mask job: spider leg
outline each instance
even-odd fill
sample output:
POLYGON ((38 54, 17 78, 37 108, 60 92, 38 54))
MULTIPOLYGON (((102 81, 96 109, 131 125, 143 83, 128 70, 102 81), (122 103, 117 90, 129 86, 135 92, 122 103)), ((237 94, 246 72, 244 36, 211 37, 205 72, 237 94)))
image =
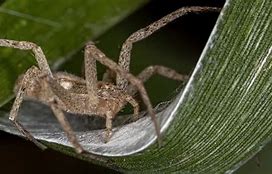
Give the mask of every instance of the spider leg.
MULTIPOLYGON (((144 69, 137 77, 140 80, 144 83, 145 82, 154 75, 157 74, 167 78, 175 80, 182 81, 188 80, 189 76, 180 74, 174 70, 173 69, 158 65, 153 65, 155 66, 150 66, 144 69)), ((135 89, 135 87, 131 85, 130 84, 127 88, 127 90, 130 95, 134 95, 136 93, 137 89, 135 89)))
POLYGON ((113 116, 112 112, 108 112, 107 114, 106 112, 106 130, 105 139, 105 143, 109 142, 110 139, 112 135, 112 126, 113 116))
POLYGON ((0 39, 0 47, 8 47, 23 50, 30 50, 34 53, 36 61, 37 61, 39 68, 42 72, 44 74, 46 74, 50 76, 51 77, 53 77, 52 73, 48 64, 45 56, 42 50, 39 46, 34 43, 25 41, 19 41, 3 39, 0 39))
POLYGON ((50 107, 61 126, 64 131, 67 135, 68 139, 74 147, 76 152, 78 153, 82 153, 84 151, 82 147, 79 143, 73 130, 65 116, 64 113, 60 107, 60 101, 72 101, 71 99, 71 95, 58 84, 55 79, 54 79, 50 77, 45 77, 48 78, 44 81, 42 82, 44 83, 43 86, 45 86, 47 90, 45 95, 48 99, 48 103, 50 107))
POLYGON ((180 74, 174 70, 170 68, 164 66, 156 65, 152 65, 154 66, 150 66, 144 69, 137 77, 138 78, 142 81, 144 82, 146 81, 152 76, 156 74, 160 75, 167 78, 175 80, 180 81, 188 80, 189 76, 180 74))
POLYGON ((139 105, 137 101, 132 97, 129 95, 126 96, 126 101, 132 105, 134 111, 133 116, 133 120, 136 121, 138 119, 139 115, 139 105))
POLYGON ((56 103, 52 103, 50 106, 54 114, 58 120, 66 134, 67 134, 68 139, 74 147, 77 153, 81 153, 83 152, 83 148, 82 147, 79 143, 74 132, 71 127, 65 116, 63 112, 58 106, 56 103))
POLYGON ((37 67, 33 66, 34 67, 29 68, 25 74, 24 75, 20 86, 14 102, 11 110, 10 113, 9 119, 12 121, 17 128, 27 139, 31 141, 35 144, 40 148, 44 150, 45 149, 47 147, 37 141, 21 124, 17 121, 18 113, 20 107, 23 100, 23 95, 24 97, 25 90, 27 87, 31 87, 31 82, 33 78, 38 77, 38 76, 41 72, 40 71, 37 67))
POLYGON ((90 50, 90 54, 92 54, 92 58, 93 57, 102 64, 106 66, 117 74, 118 74, 126 79, 133 85, 137 88, 141 96, 143 101, 147 108, 147 110, 154 124, 156 135, 157 133, 158 142, 160 146, 161 144, 161 138, 160 131, 160 127, 158 123, 151 103, 147 93, 143 84, 140 80, 133 75, 126 71, 120 66, 116 63, 110 59, 103 53, 91 42, 89 42, 87 46, 90 50))
POLYGON ((90 108, 91 107, 96 107, 99 101, 97 93, 97 74, 96 63, 96 59, 92 56, 94 55, 90 53, 89 44, 86 44, 84 56, 85 71, 85 75, 87 90, 89 101, 90 108))
MULTIPOLYGON (((130 35, 123 44, 120 52, 119 61, 118 63, 124 70, 129 71, 131 52, 133 44, 144 39, 148 37, 161 28, 165 26, 176 19, 185 15, 192 12, 195 13, 211 12, 216 11, 220 11, 220 8, 212 7, 201 7, 195 6, 193 7, 184 7, 177 10, 169 14, 154 22, 146 27, 139 30, 130 35)), ((124 89, 128 86, 128 82, 125 78, 118 74, 117 76, 116 83, 120 88, 124 89)))

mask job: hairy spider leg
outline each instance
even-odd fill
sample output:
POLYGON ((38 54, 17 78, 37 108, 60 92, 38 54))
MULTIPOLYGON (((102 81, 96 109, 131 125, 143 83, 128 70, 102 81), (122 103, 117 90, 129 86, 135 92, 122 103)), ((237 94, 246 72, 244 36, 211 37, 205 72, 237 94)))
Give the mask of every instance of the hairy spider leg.
POLYGON ((116 63, 110 59, 102 52, 95 46, 93 42, 88 42, 85 48, 90 50, 90 53, 97 61, 106 66, 117 74, 125 78, 126 79, 133 85, 137 88, 141 96, 144 103, 147 107, 147 110, 154 124, 156 135, 157 133, 157 137, 159 145, 160 147, 161 143, 161 138, 160 131, 160 127, 158 123, 151 103, 145 88, 142 82, 137 78, 133 75, 126 71, 120 66, 116 63))
POLYGON ((40 148, 44 150, 45 148, 46 150, 46 146, 45 146, 36 140, 17 120, 18 116, 18 112, 20 107, 22 103, 25 92, 25 90, 27 87, 31 87, 33 80, 38 77, 41 73, 41 72, 37 67, 33 66, 34 67, 29 68, 24 75, 19 88, 14 102, 11 110, 9 118, 19 131, 21 133, 29 140, 33 142, 35 144, 40 148))
MULTIPOLYGON (((137 78, 143 82, 143 83, 145 82, 152 77, 152 76, 157 74, 167 78, 179 81, 184 81, 188 80, 189 76, 188 75, 184 75, 180 74, 174 70, 170 68, 164 66, 158 65, 151 65, 153 66, 149 66, 142 71, 142 72, 137 75, 137 78)), ((132 84, 128 85, 126 91, 127 89, 128 94, 129 94, 133 96, 137 91, 137 90, 132 84)))
MULTIPOLYGON (((131 55, 132 48, 133 44, 144 39, 148 37, 158 30, 165 26, 176 19, 177 19, 189 13, 191 13, 216 12, 220 11, 220 8, 214 7, 206 7, 195 6, 191 7, 183 7, 167 15, 156 21, 144 28, 140 29, 129 36, 123 44, 120 52, 118 64, 126 71, 128 72, 129 70, 131 55)), ((128 85, 128 80, 123 77, 119 74, 117 74, 116 83, 120 88, 125 89, 128 85)))

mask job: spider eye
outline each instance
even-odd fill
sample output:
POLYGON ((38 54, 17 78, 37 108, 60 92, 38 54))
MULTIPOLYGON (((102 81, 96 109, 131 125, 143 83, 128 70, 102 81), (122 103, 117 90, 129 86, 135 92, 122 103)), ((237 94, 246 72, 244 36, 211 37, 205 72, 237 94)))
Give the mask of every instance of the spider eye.
POLYGON ((62 80, 61 79, 60 84, 63 88, 68 90, 72 88, 73 86, 72 82, 62 80))

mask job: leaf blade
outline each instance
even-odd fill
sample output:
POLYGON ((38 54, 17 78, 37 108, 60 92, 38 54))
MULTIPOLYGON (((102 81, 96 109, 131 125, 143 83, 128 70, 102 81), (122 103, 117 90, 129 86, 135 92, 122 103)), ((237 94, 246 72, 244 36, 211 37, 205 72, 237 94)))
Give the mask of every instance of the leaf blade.
POLYGON ((196 173, 222 173, 227 172, 231 173, 249 159, 254 154, 261 149, 261 147, 271 139, 271 115, 269 116, 269 106, 271 86, 271 78, 268 77, 271 73, 271 36, 268 36, 271 31, 272 25, 268 22, 272 19, 270 6, 272 2, 266 1, 233 1, 229 0, 226 4, 219 23, 198 64, 184 94, 184 98, 179 110, 166 135, 166 145, 161 149, 151 148, 144 153, 129 157, 116 159, 116 164, 130 171, 155 172, 167 172, 196 173), (247 88, 243 87, 247 84, 247 88))

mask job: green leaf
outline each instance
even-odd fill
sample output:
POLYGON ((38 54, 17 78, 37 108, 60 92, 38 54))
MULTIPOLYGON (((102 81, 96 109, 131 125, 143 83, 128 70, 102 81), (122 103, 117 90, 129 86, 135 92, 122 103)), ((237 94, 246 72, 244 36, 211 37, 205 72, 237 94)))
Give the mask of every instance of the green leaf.
MULTIPOLYGON (((57 60, 67 58, 80 49, 86 41, 93 39, 104 32, 109 28, 143 4, 147 0, 138 0, 134 1, 124 0, 90 0, 86 1, 80 0, 75 1, 73 0, 61 1, 33 0, 35 1, 25 0, 18 1, 10 0, 1 4, 0 11, 0 38, 5 38, 17 40, 24 40, 34 42, 41 46, 45 53, 50 64, 53 65, 53 63, 58 64, 57 60)), ((8 101, 9 101, 13 94, 12 90, 16 79, 23 72, 32 65, 36 63, 32 55, 28 52, 11 49, 5 49, 1 48, 0 53, 0 77, 1 81, 0 86, 0 107, 8 101)))
POLYGON ((263 147, 271 138, 272 132, 271 97, 272 85, 272 34, 272 15, 271 10, 272 2, 269 0, 230 0, 227 1, 214 31, 198 63, 184 92, 180 99, 180 105, 176 116, 168 130, 166 135, 165 146, 159 149, 154 146, 148 150, 134 156, 119 158, 115 158, 116 165, 127 171, 156 172, 169 173, 175 171, 181 173, 232 173, 263 147))

